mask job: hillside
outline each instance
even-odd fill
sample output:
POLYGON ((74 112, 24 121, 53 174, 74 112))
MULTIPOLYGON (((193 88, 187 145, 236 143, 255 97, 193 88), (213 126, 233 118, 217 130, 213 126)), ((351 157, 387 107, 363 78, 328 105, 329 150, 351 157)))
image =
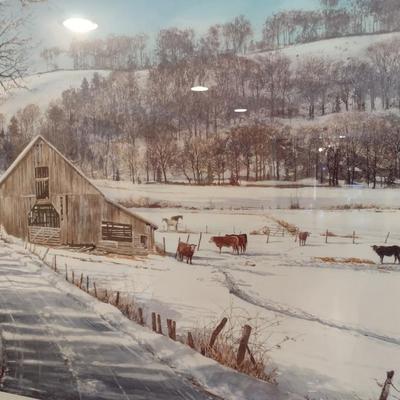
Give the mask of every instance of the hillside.
POLYGON ((98 70, 61 70, 52 72, 35 74, 25 78, 23 83, 26 88, 18 88, 13 90, 4 98, 0 97, 0 113, 4 114, 8 119, 20 109, 29 104, 36 104, 43 109, 53 100, 58 98, 64 90, 71 88, 75 88, 80 86, 82 81, 85 77, 90 80, 95 72, 97 72, 102 75, 107 75, 110 71, 98 70))
MULTIPOLYGON (((396 38, 400 38, 400 32, 394 32, 396 33, 378 34, 372 34, 357 36, 344 37, 317 41, 304 44, 289 46, 281 50, 281 52, 290 58, 293 62, 303 57, 326 57, 335 60, 345 60, 349 58, 363 58, 368 47, 376 43, 396 38)), ((269 52, 260 52, 249 55, 249 58, 256 59, 268 53, 269 52)))
MULTIPOLYGON (((71 87, 79 87, 84 77, 90 80, 94 72, 98 72, 102 75, 107 75, 110 71, 100 70, 61 70, 59 71, 44 73, 29 76, 23 81, 27 89, 21 88, 15 89, 10 92, 6 98, 0 98, 0 113, 4 114, 8 120, 16 111, 32 103, 39 105, 43 109, 48 105, 50 101, 59 97, 63 91, 71 87)), ((345 60, 349 58, 362 58, 369 46, 380 41, 389 40, 395 37, 400 38, 400 33, 391 33, 387 34, 381 34, 346 37, 319 41, 291 46, 282 49, 281 52, 286 55, 294 62, 306 57, 316 56, 320 57, 322 56, 327 57, 333 60, 345 60)), ((141 71, 137 72, 139 84, 143 85, 147 75, 147 71, 141 71)), ((248 58, 255 60, 268 54, 268 52, 259 52, 247 55, 248 58)))

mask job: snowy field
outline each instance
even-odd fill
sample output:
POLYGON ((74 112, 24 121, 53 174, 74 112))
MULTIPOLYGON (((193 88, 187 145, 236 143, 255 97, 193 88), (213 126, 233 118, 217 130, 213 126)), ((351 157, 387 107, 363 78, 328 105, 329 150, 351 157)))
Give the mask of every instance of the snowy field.
POLYGON ((388 258, 382 267, 370 246, 383 243, 389 231, 388 244, 400 243, 400 210, 349 210, 345 211, 313 209, 303 210, 273 209, 274 205, 290 204, 291 196, 295 194, 306 204, 312 198, 314 207, 339 205, 348 202, 363 202, 396 208, 397 190, 339 189, 317 188, 313 198, 313 188, 291 189, 212 187, 205 188, 157 185, 137 185, 133 193, 128 184, 119 184, 126 189, 107 188, 107 193, 120 200, 146 198, 168 201, 188 208, 137 208, 133 210, 159 224, 156 240, 160 243, 165 238, 168 255, 135 260, 103 257, 54 249, 49 254, 57 254, 60 265, 67 263, 77 274, 83 273, 96 279, 97 285, 134 294, 148 313, 153 310, 177 321, 178 332, 183 333, 194 327, 208 326, 228 314, 241 323, 246 321, 257 328, 259 338, 269 350, 270 368, 277 367, 280 391, 297 393, 320 399, 355 398, 356 394, 363 399, 378 398, 379 389, 375 379, 382 380, 387 369, 396 369, 400 355, 400 314, 392 311, 400 301, 400 267, 388 258), (211 235, 258 230, 266 226, 277 227, 276 220, 284 220, 312 233, 306 247, 300 247, 289 234, 270 237, 269 244, 264 235, 250 235, 247 255, 233 255, 226 248, 221 255, 209 240, 211 235), (191 265, 175 261, 173 257, 179 237, 197 245, 201 231, 203 239, 191 265), (182 214, 181 232, 165 232, 161 224, 162 218, 182 214), (365 260, 360 264, 346 264, 340 260, 351 256, 365 260), (339 237, 328 237, 327 245, 323 234, 328 229, 339 237), (336 261, 327 264, 317 257, 335 257, 336 261), (354 230, 356 234, 355 245, 351 238, 340 237, 351 235, 354 230), (249 203, 254 209, 244 209, 249 203))
MULTIPOLYGON (((394 38, 400 38, 400 33, 393 33, 355 36, 336 38, 289 46, 281 50, 283 54, 290 58, 292 62, 295 62, 302 58, 311 57, 323 57, 332 59, 345 61, 351 58, 361 59, 366 58, 366 52, 369 46, 382 41, 390 40, 394 38)), ((254 53, 248 57, 256 59, 262 57, 264 53, 254 53)))
POLYGON ((222 186, 199 186, 155 184, 133 184, 127 181, 94 180, 93 183, 97 186, 109 197, 128 206, 144 206, 157 203, 163 207, 176 207, 218 209, 232 208, 237 209, 286 209, 296 202, 300 208, 311 209, 321 209, 348 206, 357 208, 360 204, 364 207, 400 208, 399 191, 395 189, 371 189, 359 186, 331 188, 318 186, 297 188, 252 187, 222 186))

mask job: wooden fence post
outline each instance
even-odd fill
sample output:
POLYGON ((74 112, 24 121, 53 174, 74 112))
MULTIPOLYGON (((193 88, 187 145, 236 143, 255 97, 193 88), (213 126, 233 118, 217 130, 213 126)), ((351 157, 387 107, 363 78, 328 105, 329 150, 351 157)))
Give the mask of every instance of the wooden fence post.
POLYGON ((189 233, 187 237, 186 243, 189 243, 190 235, 189 233))
POLYGON ((172 338, 175 342, 176 340, 176 321, 174 320, 172 320, 172 338))
POLYGON ((391 232, 388 232, 386 237, 385 240, 385 245, 387 243, 390 233, 391 232))
POLYGON ((354 230, 353 232, 352 238, 353 240, 353 244, 355 244, 355 238, 356 234, 354 230))
POLYGON ((242 337, 240 341, 239 347, 237 355, 237 366, 240 366, 244 360, 249 340, 252 328, 248 325, 244 325, 242 332, 242 337))
POLYGON ((117 291, 116 300, 116 305, 115 303, 116 307, 118 307, 120 298, 120 293, 121 292, 117 291))
POLYGON ((157 333, 162 334, 163 334, 162 329, 161 321, 161 317, 160 314, 157 314, 157 333))
POLYGON ((172 320, 170 319, 165 320, 167 321, 167 327, 168 337, 171 338, 172 338, 172 320))
POLYGON ((139 324, 143 326, 144 324, 143 312, 142 308, 139 307, 138 310, 138 314, 139 324))
POLYGON ((75 284, 74 273, 73 269, 72 272, 72 283, 75 284))
POLYGON ((80 290, 82 288, 83 280, 83 273, 81 273, 81 275, 79 285, 80 290))
POLYGON ((196 349, 195 348, 193 337, 191 332, 188 332, 187 335, 187 342, 188 346, 192 348, 192 349, 196 349))
POLYGON ((206 225, 206 228, 205 233, 208 234, 208 225, 206 225))
POLYGON ((68 282, 68 273, 67 264, 65 264, 65 278, 68 282))
POLYGON ((95 297, 97 298, 98 296, 97 295, 97 291, 96 284, 97 283, 93 282, 94 292, 95 297))
POLYGON ((270 236, 270 232, 268 229, 267 236, 267 245, 269 242, 270 236))
POLYGON ((156 313, 154 312, 153 311, 151 315, 152 319, 152 329, 155 333, 157 331, 156 320, 156 313))
POLYGON ((88 294, 89 292, 89 276, 87 276, 86 279, 86 290, 88 294))
POLYGON ((180 242, 181 242, 180 237, 179 235, 178 239, 178 243, 175 255, 175 258, 177 258, 177 253, 180 242))
POLYGON ((163 248, 164 256, 166 253, 166 244, 165 237, 163 237, 163 248))
POLYGON ((394 375, 394 371, 388 371, 386 380, 382 388, 381 394, 380 395, 379 400, 387 400, 390 393, 390 388, 392 385, 392 380, 394 375))
POLYGON ((209 343, 209 347, 212 349, 218 336, 225 326, 228 320, 225 316, 214 330, 211 335, 209 343))
POLYGON ((202 232, 200 232, 199 240, 198 243, 197 250, 200 250, 200 246, 202 238, 202 232))
POLYGON ((326 230, 325 239, 325 243, 328 243, 328 230, 326 230))

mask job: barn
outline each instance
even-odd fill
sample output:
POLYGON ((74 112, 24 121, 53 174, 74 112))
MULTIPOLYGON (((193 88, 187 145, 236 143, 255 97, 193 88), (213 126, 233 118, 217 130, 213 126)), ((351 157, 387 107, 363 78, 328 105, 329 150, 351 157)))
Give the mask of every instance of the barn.
POLYGON ((100 250, 127 255, 147 254, 155 249, 154 234, 157 226, 109 199, 76 167, 42 136, 36 136, 22 152, 0 179, 0 223, 8 233, 33 243, 51 246, 65 245, 72 246, 94 246, 100 250))

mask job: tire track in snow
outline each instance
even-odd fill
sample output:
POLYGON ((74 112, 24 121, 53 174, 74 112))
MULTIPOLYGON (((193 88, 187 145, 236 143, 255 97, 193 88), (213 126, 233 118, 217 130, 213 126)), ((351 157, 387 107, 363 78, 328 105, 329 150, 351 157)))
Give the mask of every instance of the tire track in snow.
POLYGON ((378 333, 349 325, 342 324, 338 322, 331 321, 320 318, 315 315, 306 312, 300 309, 291 308, 271 301, 263 301, 252 296, 240 289, 230 274, 226 271, 220 271, 223 273, 229 292, 242 300, 254 305, 265 309, 269 311, 278 313, 290 317, 306 321, 314 322, 329 327, 368 337, 391 344, 400 345, 400 338, 398 338, 382 335, 378 333))

